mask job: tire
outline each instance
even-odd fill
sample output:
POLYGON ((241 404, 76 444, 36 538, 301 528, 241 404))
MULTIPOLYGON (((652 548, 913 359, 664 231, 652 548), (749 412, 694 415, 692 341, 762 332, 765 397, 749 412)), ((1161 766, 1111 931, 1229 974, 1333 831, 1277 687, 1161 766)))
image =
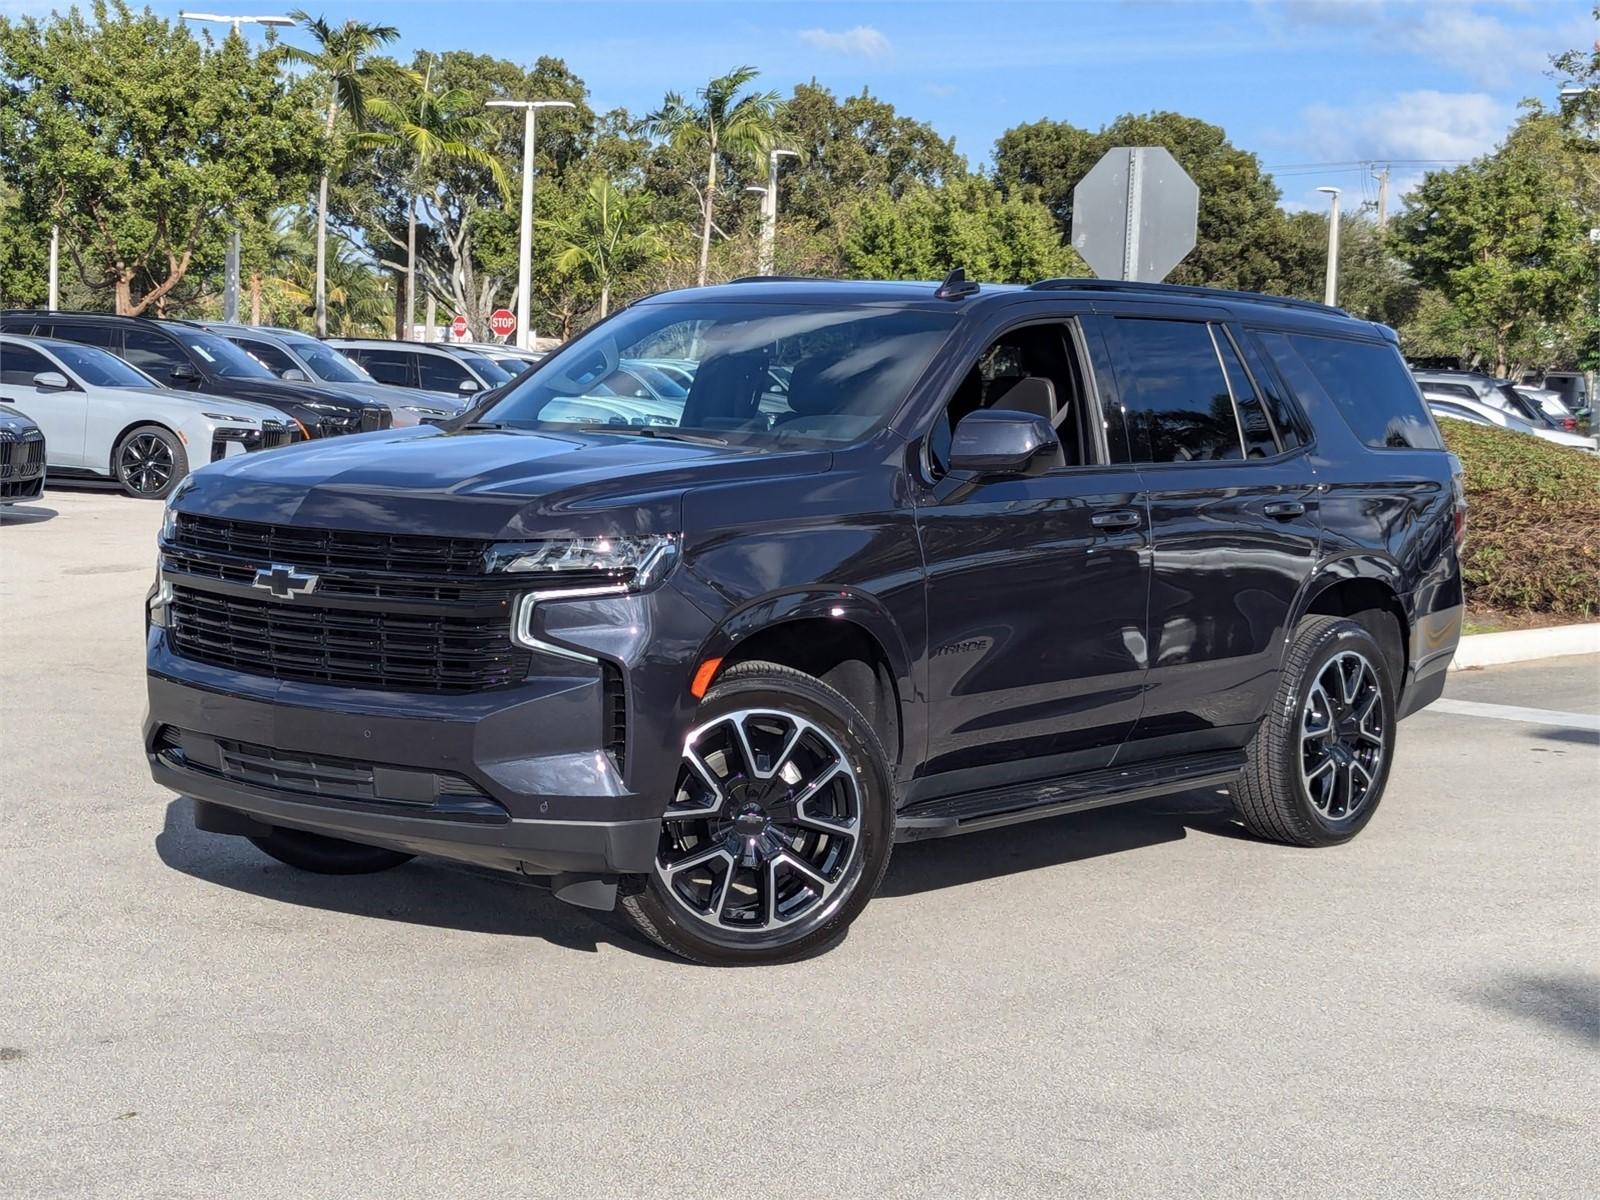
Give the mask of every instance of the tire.
POLYGON ((160 425, 149 424, 133 428, 119 441, 113 452, 112 461, 113 473, 127 495, 140 499, 164 500, 188 473, 186 452, 180 438, 160 425))
POLYGON ((1394 752, 1396 691, 1388 655, 1370 630, 1353 619, 1317 615, 1303 619, 1293 631, 1271 709, 1247 749, 1247 766, 1234 795, 1236 811, 1246 827, 1261 838, 1296 846, 1329 846, 1350 840, 1371 820, 1382 798, 1394 752))
POLYGON ((686 746, 673 798, 665 814, 657 860, 642 889, 621 897, 622 909, 642 934, 679 956, 708 965, 761 965, 804 959, 835 944, 875 892, 891 857, 893 820, 891 783, 886 754, 870 723, 844 695, 817 678, 778 664, 752 661, 731 667, 702 701, 686 746))
POLYGON ((414 855, 346 841, 295 829, 274 827, 270 834, 248 839, 262 851, 282 863, 312 873, 330 875, 370 874, 400 866, 412 859, 414 855))

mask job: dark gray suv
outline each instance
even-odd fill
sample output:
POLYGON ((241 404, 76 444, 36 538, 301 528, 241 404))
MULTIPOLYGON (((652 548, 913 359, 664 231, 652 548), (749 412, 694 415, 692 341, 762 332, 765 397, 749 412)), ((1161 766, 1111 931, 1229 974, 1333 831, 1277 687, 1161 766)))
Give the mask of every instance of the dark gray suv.
POLYGON ((426 853, 537 877, 574 904, 623 908, 641 932, 682 955, 712 963, 783 962, 832 944, 884 877, 892 846, 1186 789, 1229 787, 1243 827, 1272 841, 1317 847, 1349 840, 1375 816, 1394 757, 1398 722, 1439 695, 1462 622, 1460 479, 1388 330, 1315 304, 1207 290, 1070 280, 997 288, 953 278, 944 285, 759 280, 650 297, 592 328, 447 427, 409 429, 204 467, 169 504, 148 611, 149 712, 143 737, 155 779, 192 798, 201 828, 247 836, 274 858, 315 872, 379 871, 426 853), (626 359, 680 363, 692 383, 665 421, 635 423, 594 402, 626 359))

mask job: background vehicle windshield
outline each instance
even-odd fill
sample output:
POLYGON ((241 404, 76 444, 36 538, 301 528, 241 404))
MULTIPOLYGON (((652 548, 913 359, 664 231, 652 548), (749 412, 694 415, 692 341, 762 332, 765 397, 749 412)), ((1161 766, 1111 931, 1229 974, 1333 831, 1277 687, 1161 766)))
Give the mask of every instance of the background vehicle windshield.
POLYGON ((491 360, 481 355, 459 354, 456 356, 468 365, 481 376, 489 387, 494 387, 511 380, 513 375, 491 360))
POLYGON ((377 381, 362 368, 337 350, 313 339, 296 337, 283 339, 308 366, 317 379, 325 382, 371 384, 377 381))
POLYGON ((94 386, 148 389, 158 387, 158 383, 148 375, 107 351, 98 348, 65 342, 50 342, 50 352, 89 385, 94 386))
POLYGON ((953 312, 915 309, 837 308, 760 303, 642 304, 603 324, 560 351, 535 374, 511 386, 482 416, 482 420, 532 428, 579 424, 668 428, 760 445, 798 442, 843 443, 857 440, 884 422, 902 402, 954 325, 953 312), (692 380, 681 397, 636 386, 632 390, 616 385, 636 370, 636 361, 671 360, 692 380))
POLYGON ((277 377, 257 360, 225 339, 212 334, 187 330, 173 330, 174 335, 204 363, 207 370, 225 378, 273 380, 277 377))

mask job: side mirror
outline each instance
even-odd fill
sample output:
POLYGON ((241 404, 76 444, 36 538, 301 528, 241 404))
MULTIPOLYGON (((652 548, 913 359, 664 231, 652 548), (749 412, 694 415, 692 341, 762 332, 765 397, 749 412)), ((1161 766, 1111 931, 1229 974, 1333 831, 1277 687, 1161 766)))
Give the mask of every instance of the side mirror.
POLYGON ((60 372, 54 371, 47 371, 35 374, 32 379, 33 386, 41 390, 52 391, 63 391, 72 389, 72 385, 66 376, 60 372))
POLYGON ((169 378, 174 383, 187 385, 198 384, 200 377, 198 372, 191 363, 181 363, 169 370, 169 378))
POLYGON ((463 396, 468 396, 480 391, 480 386, 476 380, 468 378, 461 381, 458 386, 458 392, 463 396))
POLYGON ((306 374, 299 369, 290 367, 286 369, 281 373, 280 378, 286 381, 301 382, 310 382, 306 374))
POLYGON ((983 474, 1017 474, 1025 472, 1036 465, 1048 465, 1060 448, 1060 441, 1050 423, 1043 417, 1018 411, 998 409, 973 412, 961 419, 954 432, 948 458, 951 471, 965 471, 983 474))

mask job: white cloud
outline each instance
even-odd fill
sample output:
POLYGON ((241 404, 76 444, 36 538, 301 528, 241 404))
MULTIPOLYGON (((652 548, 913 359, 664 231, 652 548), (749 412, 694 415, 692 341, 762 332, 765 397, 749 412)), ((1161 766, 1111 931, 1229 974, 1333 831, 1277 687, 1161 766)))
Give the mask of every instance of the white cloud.
POLYGON ((869 26, 859 25, 849 29, 835 32, 819 28, 801 30, 798 35, 801 41, 818 49, 836 53, 873 59, 885 57, 890 54, 892 48, 888 38, 881 31, 869 26))
POLYGON ((1514 107, 1482 92, 1449 93, 1433 90, 1414 90, 1379 101, 1357 106, 1314 105, 1303 112, 1304 132, 1295 138, 1304 160, 1332 162, 1393 159, 1432 160, 1470 159, 1490 151, 1502 138, 1515 116, 1514 107))

